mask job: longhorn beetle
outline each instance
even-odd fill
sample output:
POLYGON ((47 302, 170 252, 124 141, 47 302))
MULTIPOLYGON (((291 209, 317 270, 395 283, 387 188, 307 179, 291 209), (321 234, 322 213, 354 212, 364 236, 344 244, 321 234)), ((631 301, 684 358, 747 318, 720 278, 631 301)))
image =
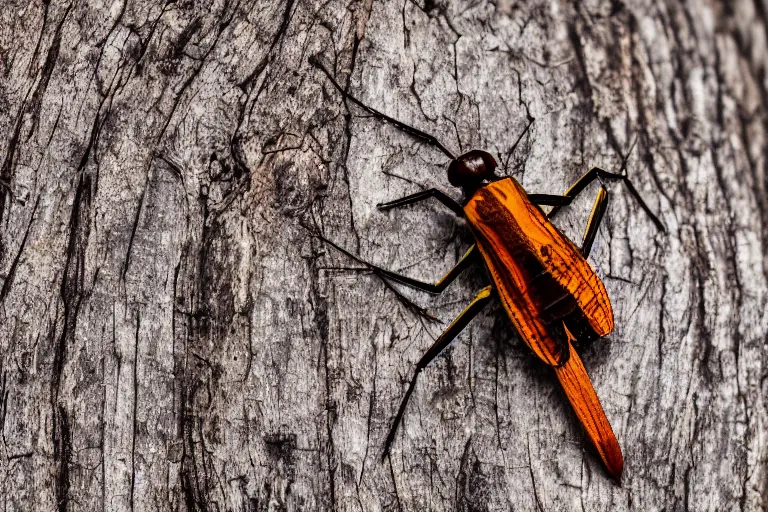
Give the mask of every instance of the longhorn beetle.
MULTIPOLYGON (((384 456, 388 453, 420 372, 445 349, 494 296, 498 296, 510 319, 525 342, 542 361, 553 369, 574 411, 610 474, 619 482, 624 464, 621 450, 583 364, 573 345, 575 340, 589 341, 609 334, 614 326, 612 307, 603 283, 586 261, 607 206, 608 194, 603 181, 620 179, 659 231, 665 229, 625 175, 592 168, 569 188, 564 195, 528 194, 514 178, 496 176, 496 160, 487 151, 473 150, 456 157, 435 137, 401 122, 363 103, 346 92, 317 57, 310 57, 310 63, 321 70, 343 97, 369 113, 415 138, 440 150, 451 160, 447 170, 448 182, 464 191, 461 204, 439 190, 431 189, 377 205, 383 211, 434 198, 467 221, 476 241, 448 274, 432 285, 362 262, 383 278, 434 294, 442 292, 477 256, 481 257, 493 283, 483 288, 418 361, 385 443, 384 456), (580 249, 549 221, 596 178, 601 185, 594 203, 580 249), (553 206, 548 215, 539 206, 553 206)), ((337 249, 356 259, 354 255, 326 240, 337 249)))

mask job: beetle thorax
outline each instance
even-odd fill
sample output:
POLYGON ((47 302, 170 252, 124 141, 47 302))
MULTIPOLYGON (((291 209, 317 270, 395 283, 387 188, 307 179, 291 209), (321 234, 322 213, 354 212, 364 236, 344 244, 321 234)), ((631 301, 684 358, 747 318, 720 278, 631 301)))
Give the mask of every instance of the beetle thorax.
POLYGON ((447 173, 449 182, 454 186, 470 190, 476 189, 479 185, 486 181, 492 181, 495 177, 495 171, 497 164, 495 160, 488 152, 480 150, 473 150, 463 154, 452 161, 449 165, 447 173))

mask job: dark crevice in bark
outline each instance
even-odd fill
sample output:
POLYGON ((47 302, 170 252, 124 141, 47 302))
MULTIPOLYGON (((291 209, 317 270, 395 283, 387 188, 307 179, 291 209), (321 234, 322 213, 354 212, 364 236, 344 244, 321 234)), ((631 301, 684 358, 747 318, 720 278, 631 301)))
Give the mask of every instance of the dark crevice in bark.
POLYGON ((639 36, 636 17, 630 13, 628 17, 628 27, 630 34, 630 51, 632 66, 632 90, 638 114, 640 145, 637 151, 645 163, 654 183, 656 191, 670 203, 673 203, 673 199, 661 182, 655 152, 655 142, 646 111, 651 106, 655 111, 661 111, 660 106, 655 104, 646 108, 645 95, 642 87, 644 82, 638 49, 635 40, 639 36))
POLYGON ((63 376, 68 344, 74 339, 79 309, 84 296, 85 254, 90 233, 91 211, 91 178, 81 169, 75 195, 69 226, 69 238, 66 261, 60 291, 60 299, 63 304, 63 311, 56 323, 61 324, 60 332, 54 341, 54 355, 52 369, 50 400, 53 413, 53 443, 57 461, 56 476, 57 483, 56 490, 57 501, 61 510, 65 510, 68 501, 69 481, 69 464, 71 449, 69 418, 64 406, 59 403, 60 384, 63 376))
MULTIPOLYGON (((12 135, 9 139, 5 157, 0 168, 0 225, 6 208, 6 200, 8 196, 13 197, 11 189, 14 178, 15 161, 19 147, 21 131, 27 113, 31 113, 31 119, 29 132, 27 139, 37 130, 39 117, 43 98, 58 60, 61 42, 61 31, 71 8, 71 4, 66 10, 54 33, 43 67, 40 71, 37 86, 29 99, 29 90, 22 102, 17 115, 12 135)), ((0 262, 3 258, 5 245, 0 237, 0 262)), ((45 9, 45 19, 47 19, 48 7, 46 4, 45 9)))
POLYGON ((134 510, 135 505, 136 467, 136 447, 138 428, 138 404, 139 400, 138 395, 139 386, 138 377, 138 361, 141 323, 140 314, 137 310, 136 315, 136 329, 134 343, 132 384, 133 388, 132 419, 131 452, 131 467, 130 490, 129 501, 131 510, 134 510))
MULTIPOLYGON (((22 124, 25 107, 25 102, 23 102, 18 115, 14 124, 14 129, 9 139, 5 158, 0 169, 0 225, 1 227, 6 205, 7 196, 12 198, 12 188, 14 161, 19 140, 19 136, 22 124)), ((0 261, 3 261, 5 256, 5 243, 0 236, 0 261)))
POLYGON ((333 434, 333 430, 336 422, 336 402, 332 396, 334 385, 330 364, 328 302, 318 288, 319 275, 316 266, 316 258, 310 261, 311 274, 313 278, 310 284, 311 304, 316 334, 320 343, 323 368, 323 376, 325 391, 325 433, 326 437, 325 456, 325 463, 328 476, 329 510, 337 510, 336 485, 336 473, 337 469, 336 450, 333 434))
POLYGON ((65 11, 61 21, 57 26, 39 78, 38 84, 30 100, 29 107, 31 115, 30 126, 27 138, 31 137, 33 133, 38 130, 43 98, 46 92, 55 67, 59 57, 62 34, 62 29, 72 7, 71 3, 65 11))
MULTIPOLYGON (((30 128, 27 139, 37 130, 42 101, 59 56, 61 41, 61 31, 71 8, 71 4, 66 10, 54 33, 43 67, 40 71, 37 85, 31 95, 29 89, 23 99, 16 118, 13 131, 9 139, 6 154, 0 167, 0 224, 2 224, 3 216, 6 209, 6 201, 8 197, 13 197, 12 188, 15 172, 15 161, 19 147, 22 126, 24 125, 27 113, 31 114, 30 128)), ((0 261, 4 259, 5 245, 0 236, 0 261)), ((44 14, 47 21, 48 8, 46 4, 44 14)))
POLYGON ((248 92, 274 58, 274 50, 283 39, 286 33, 290 23, 295 0, 286 0, 280 25, 272 38, 267 51, 261 60, 248 75, 247 77, 236 85, 245 92, 248 92))
POLYGON ((55 468, 55 491, 57 508, 59 512, 67 512, 70 498, 70 476, 69 471, 72 455, 72 434, 70 430, 69 415, 65 407, 60 405, 55 412, 55 419, 53 440, 55 468))
POLYGON ((125 282, 126 275, 130 267, 131 255, 135 238, 142 212, 145 197, 149 183, 149 177, 148 177, 144 186, 143 186, 138 199, 138 203, 135 216, 132 223, 130 235, 128 242, 124 261, 121 272, 121 279, 125 282))
POLYGON ((21 256, 26 246, 27 242, 39 203, 41 196, 38 195, 30 215, 30 219, 28 223, 19 248, 4 279, 2 287, 0 289, 0 304, 4 301, 11 288, 21 256))
POLYGON ((188 510, 208 510, 208 493, 211 482, 207 476, 207 464, 205 451, 202 447, 201 424, 204 419, 196 404, 199 399, 198 394, 206 385, 198 361, 205 362, 195 351, 197 344, 204 345, 211 334, 211 323, 209 303, 209 294, 212 288, 207 281, 215 231, 211 229, 208 189, 205 185, 198 198, 201 213, 200 224, 201 233, 199 245, 196 251, 185 255, 195 262, 190 269, 191 275, 185 276, 185 281, 189 281, 190 295, 188 309, 189 313, 185 318, 185 329, 187 333, 187 343, 182 357, 186 360, 181 382, 180 419, 179 433, 182 437, 183 449, 180 476, 182 491, 188 510))
POLYGON ((192 71, 184 82, 183 82, 174 96, 171 107, 165 117, 163 125, 156 138, 156 145, 162 141, 178 107, 187 90, 199 75, 205 65, 207 60, 219 41, 222 34, 231 20, 231 18, 221 24, 212 44, 208 48, 200 59, 198 64, 192 71))
POLYGON ((32 77, 32 69, 37 65, 39 57, 39 53, 43 38, 48 24, 48 20, 50 4, 50 0, 43 0, 43 15, 41 24, 37 39, 27 69, 28 74, 32 77))
MULTIPOLYGON (((349 170, 348 163, 352 140, 352 132, 351 128, 352 122, 352 114, 348 105, 345 116, 345 122, 344 133, 345 137, 344 148, 344 156, 342 162, 342 174, 347 192, 349 219, 350 229, 354 237, 354 253, 360 253, 360 237, 355 224, 354 211, 352 200, 352 191, 349 176, 349 170)), ((345 95, 349 91, 360 42, 360 38, 355 33, 352 45, 350 71, 345 84, 345 95)))
POLYGON ((8 399, 9 393, 7 380, 8 376, 7 370, 3 367, 0 361, 0 434, 2 437, 3 442, 7 447, 8 442, 5 436, 5 424, 8 407, 8 399))
MULTIPOLYGON (((578 77, 575 81, 577 87, 581 89, 581 95, 586 111, 590 113, 594 111, 593 96, 593 92, 588 71, 582 36, 576 22, 571 22, 568 26, 568 36, 576 56, 576 60, 578 73, 578 77)), ((579 2, 575 2, 577 12, 578 11, 579 2)))
POLYGON ((543 512, 545 510, 540 499, 537 488, 536 480, 533 469, 530 446, 530 440, 528 437, 527 442, 527 447, 528 463, 529 475, 531 480, 531 484, 532 488, 534 501, 539 512, 543 512))

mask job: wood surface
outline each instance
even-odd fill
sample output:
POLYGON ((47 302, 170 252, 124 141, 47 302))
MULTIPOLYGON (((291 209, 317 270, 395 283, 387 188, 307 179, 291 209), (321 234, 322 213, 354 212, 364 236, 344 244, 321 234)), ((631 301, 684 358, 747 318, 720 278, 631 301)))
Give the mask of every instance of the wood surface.
MULTIPOLYGON (((666 2, 362 1, 271 0, 152 1, 6 0, 0 10, 0 497, 3 510, 273 510, 759 511, 768 509, 768 204, 766 154, 768 127, 768 3, 762 0, 666 2), (368 104, 438 137, 450 150, 485 149, 531 193, 561 193, 591 166, 626 172, 667 229, 660 235, 621 184, 609 184, 610 204, 590 257, 613 304, 615 331, 580 352, 625 455, 622 486, 613 483, 590 448, 556 379, 517 336, 498 303, 486 308, 442 358, 422 372, 388 460, 379 460, 387 432, 418 358, 488 279, 480 269, 467 272, 438 297, 397 288, 439 319, 431 323, 408 309, 380 279, 311 235, 315 230, 367 261, 423 279, 438 280, 473 243, 468 227, 436 201, 381 213, 374 205, 434 186, 459 197, 447 184, 446 156, 349 105, 308 58, 322 57, 341 84, 368 104)), ((596 185, 558 216, 558 227, 578 241, 588 217, 596 185)))

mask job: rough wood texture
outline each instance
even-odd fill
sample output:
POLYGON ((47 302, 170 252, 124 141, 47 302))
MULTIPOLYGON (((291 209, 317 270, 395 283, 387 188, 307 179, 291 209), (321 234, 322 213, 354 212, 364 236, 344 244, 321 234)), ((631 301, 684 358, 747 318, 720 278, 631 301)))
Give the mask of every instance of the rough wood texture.
MULTIPOLYGON (((0 498, 3 510, 765 510, 768 506, 768 298, 766 158, 768 127, 768 4, 762 0, 730 2, 573 2, 314 1, 86 2, 8 0, 0 11, 0 409, 0 498), (617 330, 581 353, 626 456, 623 487, 611 483, 581 432, 552 374, 523 345, 497 304, 487 310, 419 381, 389 461, 380 462, 383 442, 415 360, 488 278, 472 270, 438 298, 402 291, 441 319, 432 324, 414 315, 373 275, 345 269, 357 264, 309 236, 312 228, 371 262, 433 280, 457 260, 472 240, 465 226, 435 202, 382 214, 373 205, 433 185, 447 190, 444 155, 349 106, 308 59, 319 53, 345 87, 376 108, 433 133, 453 149, 486 148, 533 193, 559 193, 591 165, 617 170, 636 139, 626 170, 669 232, 660 235, 619 183, 611 186, 612 200, 592 256, 613 301, 617 330)), ((563 213, 559 226, 578 238, 592 199, 586 197, 563 213)))

